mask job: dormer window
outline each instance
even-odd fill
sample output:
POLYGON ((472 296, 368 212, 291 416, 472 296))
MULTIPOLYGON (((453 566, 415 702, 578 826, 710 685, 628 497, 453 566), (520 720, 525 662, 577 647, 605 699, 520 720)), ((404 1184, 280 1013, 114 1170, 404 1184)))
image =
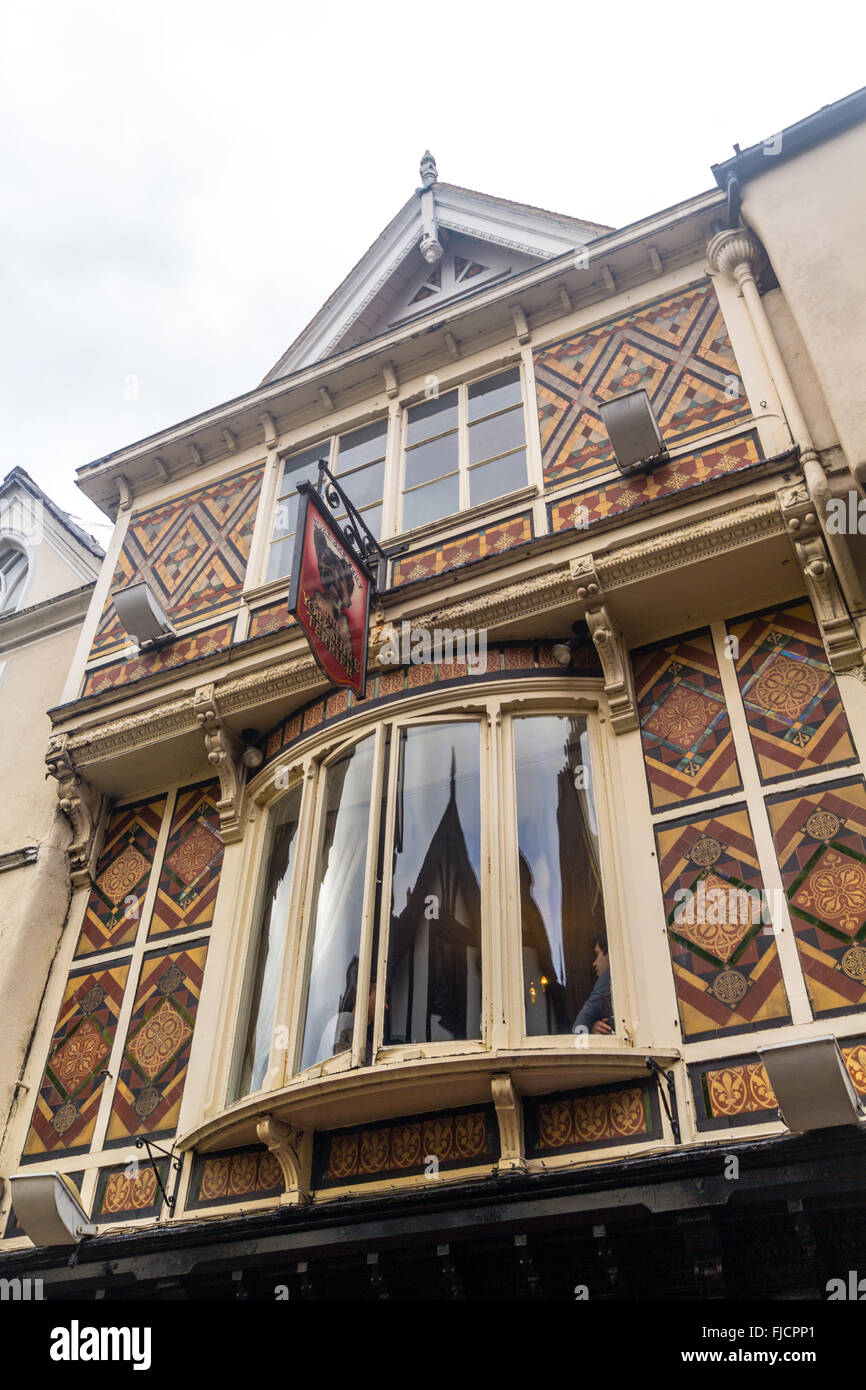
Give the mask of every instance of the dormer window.
POLYGON ((15 611, 19 605, 28 571, 28 562, 26 554, 16 545, 7 542, 0 545, 0 612, 5 613, 15 611))

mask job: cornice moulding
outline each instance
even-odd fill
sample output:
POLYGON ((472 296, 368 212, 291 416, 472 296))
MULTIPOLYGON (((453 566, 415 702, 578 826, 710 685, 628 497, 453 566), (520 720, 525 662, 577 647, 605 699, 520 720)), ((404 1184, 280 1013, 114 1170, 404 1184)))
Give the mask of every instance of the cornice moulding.
MULTIPOLYGON (((591 553, 597 574, 606 591, 624 588, 786 532, 774 493, 708 518, 676 526, 646 539, 591 553)), ((498 629, 518 620, 581 602, 572 562, 587 558, 589 551, 568 552, 562 561, 506 585, 491 585, 484 591, 388 617, 395 623, 405 618, 425 627, 498 629)), ((200 731, 194 707, 196 692, 192 689, 179 696, 175 694, 163 704, 151 702, 147 708, 74 731, 72 721, 65 723, 68 751, 78 769, 172 738, 200 731)), ((222 716, 243 716, 260 706, 296 696, 300 704, 324 688, 322 675, 310 652, 302 651, 238 675, 229 675, 212 683, 222 716)))

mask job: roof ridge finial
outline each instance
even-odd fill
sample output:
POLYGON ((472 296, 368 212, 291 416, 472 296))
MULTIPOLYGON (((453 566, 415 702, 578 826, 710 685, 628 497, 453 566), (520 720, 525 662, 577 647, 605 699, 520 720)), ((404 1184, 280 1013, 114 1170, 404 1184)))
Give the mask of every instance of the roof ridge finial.
POLYGON ((438 181, 438 172, 435 160, 428 148, 424 153, 420 162, 420 175, 423 187, 429 187, 438 181))

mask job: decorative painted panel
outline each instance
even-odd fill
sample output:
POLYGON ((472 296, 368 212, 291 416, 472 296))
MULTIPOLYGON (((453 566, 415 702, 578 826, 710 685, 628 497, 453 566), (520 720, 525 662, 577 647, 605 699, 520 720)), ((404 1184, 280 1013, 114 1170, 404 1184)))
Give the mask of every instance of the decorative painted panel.
POLYGON ((548 487, 575 473, 588 480, 608 468, 614 461, 609 439, 598 412, 598 404, 632 390, 645 389, 668 445, 749 417, 749 407, 718 302, 709 280, 670 294, 533 353, 545 482, 548 487))
POLYGON ((108 1127, 106 1144, 117 1144, 139 1134, 157 1135, 172 1132, 176 1127, 186 1075, 208 944, 202 941, 170 953, 145 955, 131 1016, 108 1127))
POLYGON ((417 1175, 429 1170, 429 1159, 436 1158, 440 1171, 495 1163, 499 1156, 498 1126, 492 1106, 418 1116, 337 1132, 317 1134, 314 1148, 314 1183, 317 1188, 417 1175))
POLYGON ((197 631, 189 636, 180 638, 155 651, 110 663, 87 672, 82 689, 82 697, 90 696, 177 668, 199 659, 225 651, 231 648, 236 618, 233 616, 228 620, 197 631))
POLYGON ((123 962, 104 969, 75 971, 69 976, 49 1052, 48 1062, 39 1089, 30 1129, 24 1148, 23 1159, 43 1159, 47 1154, 76 1152, 87 1148, 92 1140, 123 997, 129 966, 123 962))
POLYGON ((551 531, 592 528, 625 513, 669 497, 717 482, 725 477, 754 467, 764 459, 756 431, 752 431, 655 468, 649 474, 642 474, 594 488, 589 488, 548 504, 551 531))
POLYGON ((644 759, 651 803, 654 812, 679 803, 740 789, 741 780, 716 657, 708 629, 632 654, 644 759))
MULTIPOLYGON (((465 664, 444 662, 399 668, 368 678, 364 701, 360 701, 349 691, 340 691, 318 698, 290 715, 259 742, 268 761, 312 730, 352 712, 360 704, 391 700, 427 686, 446 683, 470 685, 480 677, 469 673, 465 664)), ((594 646, 589 642, 574 649, 571 667, 563 667, 552 655, 553 642, 489 645, 487 652, 487 670, 478 674, 487 680, 524 674, 602 679, 602 670, 594 646)))
POLYGON ((410 582, 431 577, 506 551, 531 540, 533 535, 531 512, 527 512, 457 537, 452 537, 433 546, 401 556, 393 562, 391 583, 395 587, 410 582))
POLYGON ((263 606, 252 611, 248 631, 248 641, 295 625, 295 620, 287 612, 287 598, 284 596, 277 601, 263 606))
POLYGON ((648 1140, 659 1137, 661 1133, 657 1106, 652 1088, 645 1080, 599 1087, 524 1100, 527 1157, 537 1157, 648 1140))
POLYGON ((186 1209, 224 1205, 281 1195, 286 1188, 278 1160, 268 1151, 259 1146, 226 1152, 196 1155, 186 1209))
POLYGON ((171 932, 209 927, 212 921, 224 850, 217 804, 220 794, 219 782, 185 788, 178 792, 163 861, 149 933, 151 938, 171 932))
MULTIPOLYGON (((260 464, 140 512, 132 518, 112 582, 112 591, 145 579, 177 627, 207 616, 214 616, 236 606, 244 580, 264 467, 260 464)), ((129 639, 120 625, 109 596, 93 642, 92 656, 107 654, 126 645, 129 639)))
POLYGON ((98 863, 75 953, 76 957, 131 944, 136 937, 144 898, 146 894, 166 801, 165 796, 119 809, 111 814, 102 851, 98 863))
POLYGON ((775 1024, 788 1019, 787 999, 748 813, 744 805, 656 827, 655 832, 671 958, 684 1039, 689 1040, 775 1024))
MULTIPOLYGON (((690 1069, 698 1119, 698 1128, 702 1130, 729 1127, 733 1124, 765 1123, 776 1118, 777 1100, 763 1062, 754 1054, 744 1057, 730 1058, 718 1063, 702 1064, 690 1069)), ((860 1095, 866 1097, 866 1042, 860 1038, 840 1042, 840 1049, 854 1087, 860 1095)))
POLYGON ((830 668, 810 602, 806 599, 727 624, 730 634, 738 640, 737 674, 750 733, 762 781, 768 784, 804 772, 853 763, 856 757, 835 677, 830 668))
MULTIPOLYGON (((100 1173, 91 1219, 98 1224, 158 1217, 164 1202, 155 1171, 149 1162, 143 1157, 137 1160, 135 1172, 130 1163, 118 1168, 103 1168, 100 1173)), ((155 1162, 164 1188, 169 1177, 169 1160, 156 1158, 155 1162)))
POLYGON ((789 905, 800 960, 814 1012, 818 1015, 848 1011, 866 1006, 866 787, 860 777, 810 791, 769 798, 768 809, 782 878, 789 905))

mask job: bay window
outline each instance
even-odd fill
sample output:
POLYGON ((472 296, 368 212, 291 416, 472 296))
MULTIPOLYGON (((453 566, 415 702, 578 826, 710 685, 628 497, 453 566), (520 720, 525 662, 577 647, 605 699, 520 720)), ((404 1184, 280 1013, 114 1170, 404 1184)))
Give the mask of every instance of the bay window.
POLYGON ((272 803, 248 976, 248 1014, 236 1097, 276 1083, 266 1067, 276 1028, 291 1039, 284 1080, 402 1059, 490 1048, 490 1025, 498 1008, 511 1046, 573 1045, 572 1029, 593 991, 593 945, 606 937, 603 879, 591 744, 599 733, 591 713, 534 712, 484 700, 474 707, 392 717, 320 751, 303 777, 304 819, 300 783, 272 803), (521 1008, 505 1004, 523 994, 521 1008))

